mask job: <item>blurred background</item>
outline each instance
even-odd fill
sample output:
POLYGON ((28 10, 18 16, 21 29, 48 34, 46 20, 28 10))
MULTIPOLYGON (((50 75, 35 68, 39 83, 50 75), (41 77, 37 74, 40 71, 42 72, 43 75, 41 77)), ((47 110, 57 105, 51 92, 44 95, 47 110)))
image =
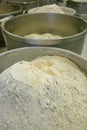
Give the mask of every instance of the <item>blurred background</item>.
MULTIPOLYGON (((5 3, 3 4, 13 4, 17 5, 22 6, 23 9, 20 9, 19 12, 10 12, 10 15, 14 15, 15 16, 20 14, 24 14, 22 13, 27 9, 29 10, 30 9, 41 6, 45 5, 54 4, 64 7, 70 8, 75 10, 76 12, 75 16, 77 16, 81 18, 87 22, 87 2, 85 2, 82 0, 83 1, 79 0, 81 1, 77 0, 76 1, 74 0, 0 0, 0 4, 1 4, 5 3)), ((6 43, 7 43, 6 38, 1 39, 3 38, 1 38, 2 36, 2 34, 0 34, 1 35, 0 48, 0 52, 2 52, 6 50, 7 50, 6 43)), ((87 55, 87 34, 84 39, 84 45, 81 53, 82 57, 83 55, 86 59, 87 55)), ((0 11, 1 11, 0 15, 0 19, 2 19, 2 16, 4 17, 5 17, 9 16, 7 14, 4 16, 2 15, 4 14, 1 14, 3 11, 3 10, 7 10, 6 9, 4 5, 2 9, 1 7, 2 5, 0 7, 0 11)), ((66 13, 67 14, 69 15, 70 12, 68 10, 64 10, 66 13)), ((10 8, 14 11, 12 8, 14 7, 10 8)), ((16 10, 16 7, 15 8, 16 10)))

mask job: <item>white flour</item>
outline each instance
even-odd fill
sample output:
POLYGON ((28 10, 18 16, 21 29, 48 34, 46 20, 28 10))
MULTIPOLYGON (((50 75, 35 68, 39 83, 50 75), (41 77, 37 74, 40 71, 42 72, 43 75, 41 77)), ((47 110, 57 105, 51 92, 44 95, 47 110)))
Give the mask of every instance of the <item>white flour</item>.
POLYGON ((24 61, 23 61, 16 63, 12 66, 3 72, 0 76, 0 126, 0 130, 54 130, 87 130, 87 79, 86 75, 82 72, 78 66, 77 66, 72 62, 66 58, 58 56, 43 56, 45 57, 38 58, 30 62, 24 61))
POLYGON ((44 6, 34 8, 29 10, 28 12, 29 14, 36 13, 60 13, 65 14, 59 6, 55 4, 51 4, 53 5, 42 5, 44 6))

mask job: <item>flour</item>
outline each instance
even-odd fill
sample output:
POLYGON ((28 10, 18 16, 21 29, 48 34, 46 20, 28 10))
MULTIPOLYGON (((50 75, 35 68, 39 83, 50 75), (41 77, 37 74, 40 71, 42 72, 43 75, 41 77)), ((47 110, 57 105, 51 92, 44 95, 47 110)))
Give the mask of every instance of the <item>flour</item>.
POLYGON ((34 8, 29 10, 28 12, 29 14, 36 13, 60 13, 65 14, 61 8, 57 5, 55 4, 51 4, 53 5, 42 5, 44 6, 34 8))
POLYGON ((66 58, 58 56, 44 56, 33 60, 29 62, 27 61, 21 61, 16 63, 3 72, 0 76, 0 129, 3 130, 20 130, 18 129, 25 130, 87 130, 87 78, 85 74, 80 70, 80 68, 71 61, 66 58))

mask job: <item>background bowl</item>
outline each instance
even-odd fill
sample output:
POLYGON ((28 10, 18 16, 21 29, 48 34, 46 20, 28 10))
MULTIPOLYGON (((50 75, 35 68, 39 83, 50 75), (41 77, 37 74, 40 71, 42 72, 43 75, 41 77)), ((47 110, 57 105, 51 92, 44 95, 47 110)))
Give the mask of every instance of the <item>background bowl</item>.
POLYGON ((15 50, 8 51, 1 54, 0 55, 0 73, 2 72, 10 66, 17 62, 22 60, 29 61, 35 59, 35 58, 47 55, 52 55, 52 56, 54 55, 66 57, 72 61, 80 67, 83 71, 87 73, 87 60, 84 59, 80 56, 70 51, 62 49, 56 48, 40 47, 24 47, 26 48, 13 49, 15 50))
POLYGON ((29 8, 30 9, 38 6, 39 5, 38 0, 4 0, 4 2, 12 4, 21 5, 23 8, 23 10, 29 8))
POLYGON ((14 17, 2 24, 2 30, 5 41, 8 49, 12 49, 20 47, 29 46, 44 46, 57 47, 67 49, 75 52, 80 54, 81 53, 84 41, 85 35, 87 31, 87 22, 84 20, 80 18, 68 15, 51 13, 41 13, 39 14, 30 14, 22 15, 14 17), (39 39, 25 38, 24 36, 32 33, 37 33, 41 34, 46 33, 51 33, 55 35, 59 35, 63 37, 60 39, 39 39))
POLYGON ((10 4, 0 3, 0 19, 4 18, 8 16, 13 15, 21 14, 23 10, 22 6, 18 5, 10 4))
POLYGON ((1 20, 2 22, 4 17, 5 18, 11 15, 15 15, 14 16, 22 13, 23 9, 22 6, 10 4, 0 3, 0 46, 4 46, 5 44, 4 45, 4 41, 1 31, 1 22, 2 24, 1 20))
POLYGON ((66 2, 66 6, 70 7, 76 10, 76 14, 82 17, 83 18, 87 19, 87 2, 82 2, 84 1, 80 2, 69 0, 66 2))
MULTIPOLYGON (((73 9, 68 7, 60 6, 60 9, 65 13, 63 14, 71 15, 75 15, 76 13, 77 12, 73 9)), ((29 10, 30 9, 25 10, 24 12, 29 14, 33 14, 37 12, 34 12, 40 8, 38 7, 34 8, 33 8, 29 10)), ((44 12, 44 11, 43 10, 43 12, 44 12)), ((50 14, 50 11, 49 12, 50 14)))
POLYGON ((61 7, 62 11, 66 12, 65 13, 65 14, 70 15, 75 15, 76 14, 76 10, 72 8, 66 7, 61 7))

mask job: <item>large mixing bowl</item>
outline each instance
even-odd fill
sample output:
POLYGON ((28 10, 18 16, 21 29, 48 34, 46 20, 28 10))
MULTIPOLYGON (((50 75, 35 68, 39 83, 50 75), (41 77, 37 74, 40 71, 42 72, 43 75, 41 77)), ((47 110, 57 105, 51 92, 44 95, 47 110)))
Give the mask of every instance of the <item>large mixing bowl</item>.
POLYGON ((77 1, 69 0, 66 2, 66 6, 70 7, 76 10, 77 15, 81 16, 83 18, 87 19, 87 2, 82 2, 84 1, 79 2, 77 1))
POLYGON ((2 37, 1 28, 1 24, 3 20, 2 19, 7 17, 11 15, 15 15, 14 16, 22 13, 23 9, 22 6, 10 4, 0 3, 0 46, 3 46, 4 44, 3 35, 2 37))
POLYGON ((21 48, 8 51, 1 54, 0 55, 0 73, 6 69, 10 66, 19 61, 23 60, 28 61, 33 60, 33 59, 41 56, 50 55, 56 55, 66 57, 72 61, 80 67, 83 71, 87 73, 87 60, 84 59, 80 56, 70 51, 62 49, 57 48, 45 47, 24 47, 26 48, 21 48))
POLYGON ((81 53, 84 41, 85 35, 87 31, 87 22, 81 18, 68 15, 51 13, 44 13, 40 14, 32 14, 22 15, 14 17, 2 24, 2 30, 5 41, 8 49, 12 49, 20 47, 29 46, 44 46, 57 47, 67 49, 75 52, 80 54, 81 53), (41 34, 46 33, 51 33, 55 35, 59 35, 63 37, 60 39, 40 39, 26 38, 23 36, 28 34, 31 33, 37 33, 41 34))

